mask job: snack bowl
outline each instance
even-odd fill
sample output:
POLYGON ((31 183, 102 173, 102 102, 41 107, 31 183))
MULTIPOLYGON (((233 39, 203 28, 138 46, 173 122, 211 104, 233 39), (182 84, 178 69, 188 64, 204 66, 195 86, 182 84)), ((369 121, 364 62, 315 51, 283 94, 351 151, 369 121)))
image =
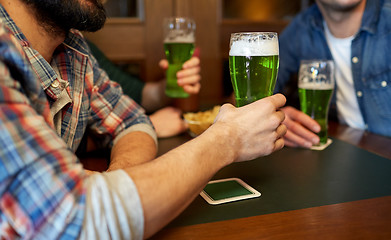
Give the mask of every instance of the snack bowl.
POLYGON ((220 109, 220 106, 215 106, 214 108, 206 111, 203 111, 195 113, 191 113, 191 112, 183 114, 184 119, 188 126, 189 134, 194 137, 195 137, 201 134, 212 125, 220 109))
POLYGON ((186 124, 187 122, 189 134, 193 137, 195 137, 201 134, 208 128, 212 125, 212 124, 213 123, 188 120, 185 119, 186 124))

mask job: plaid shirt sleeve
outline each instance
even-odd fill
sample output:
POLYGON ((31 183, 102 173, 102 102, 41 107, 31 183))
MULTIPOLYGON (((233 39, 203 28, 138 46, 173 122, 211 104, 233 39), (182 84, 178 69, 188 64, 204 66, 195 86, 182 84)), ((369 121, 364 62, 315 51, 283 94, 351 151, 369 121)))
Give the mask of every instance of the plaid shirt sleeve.
POLYGON ((73 239, 79 236, 83 220, 85 205, 85 191, 83 183, 83 168, 74 155, 67 147, 64 142, 52 129, 53 124, 50 119, 49 106, 45 95, 38 82, 34 76, 21 48, 4 28, 0 26, 0 239, 28 239, 32 238, 41 239, 73 239))
MULTIPOLYGON (((93 71, 93 83, 92 85, 90 102, 91 112, 90 127, 100 138, 105 137, 107 139, 100 139, 100 142, 110 147, 117 140, 126 133, 133 131, 142 131, 150 135, 154 140, 157 145, 157 138, 152 124, 144 109, 128 96, 124 94, 121 87, 118 83, 111 81, 105 71, 100 68, 96 59, 90 53, 89 57, 90 58, 93 71)), ((88 76, 87 79, 87 89, 89 89, 88 82, 88 76)))

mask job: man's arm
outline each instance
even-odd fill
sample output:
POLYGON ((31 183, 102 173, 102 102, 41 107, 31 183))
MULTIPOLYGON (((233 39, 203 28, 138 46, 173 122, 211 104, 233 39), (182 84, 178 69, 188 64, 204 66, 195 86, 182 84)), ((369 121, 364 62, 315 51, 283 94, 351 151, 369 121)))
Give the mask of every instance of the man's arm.
MULTIPOLYGON (((149 82, 144 85, 141 105, 149 112, 156 111, 149 116, 155 128, 158 137, 170 137, 179 134, 186 130, 186 126, 181 116, 181 110, 170 107, 166 107, 171 100, 165 93, 165 81, 164 79, 158 82, 149 82)), ((177 72, 178 84, 183 87, 186 92, 190 94, 197 94, 199 91, 201 86, 200 81, 200 61, 198 57, 193 57, 184 63, 182 71, 177 72)), ((163 69, 167 69, 168 65, 167 60, 162 60, 159 64, 163 69)))
POLYGON ((146 111, 149 112, 153 112, 169 104, 171 99, 166 96, 165 93, 165 83, 166 85, 165 78, 161 80, 156 82, 149 82, 145 83, 144 87, 142 90, 141 104, 146 111))
POLYGON ((285 98, 281 95, 276 95, 237 109, 231 105, 223 105, 216 119, 216 123, 201 135, 153 161, 125 169, 134 182, 138 190, 143 208, 145 225, 144 232, 144 238, 148 238, 177 216, 199 193, 211 177, 221 168, 235 161, 245 161, 269 154, 283 147, 284 143, 282 137, 285 133, 286 127, 280 123, 284 120, 284 114, 278 110, 285 102, 285 98))
POLYGON ((120 84, 123 90, 124 94, 128 95, 135 101, 139 104, 141 104, 142 96, 142 92, 145 85, 145 82, 138 78, 125 71, 115 64, 109 59, 107 57, 95 44, 87 40, 88 47, 89 47, 93 56, 99 64, 99 67, 105 71, 111 80, 116 82, 120 84))
POLYGON ((115 144, 112 149, 111 154, 111 159, 108 171, 114 171, 112 170, 122 169, 144 163, 149 161, 155 158, 157 152, 157 148, 156 144, 154 140, 150 135, 144 132, 136 131, 135 132, 131 132, 120 138, 115 144))
MULTIPOLYGON (((200 73, 200 60, 196 55, 191 58, 183 64, 182 70, 178 71, 177 74, 178 85, 183 87, 186 92, 190 94, 195 94, 199 93, 201 86, 200 82, 201 78, 200 73)), ((165 78, 157 82, 150 82, 146 83, 143 89, 141 105, 149 112, 155 111, 160 108, 167 105, 171 100, 165 94, 165 78)), ((168 68, 168 62, 165 58, 159 62, 160 67, 165 70, 168 68)))

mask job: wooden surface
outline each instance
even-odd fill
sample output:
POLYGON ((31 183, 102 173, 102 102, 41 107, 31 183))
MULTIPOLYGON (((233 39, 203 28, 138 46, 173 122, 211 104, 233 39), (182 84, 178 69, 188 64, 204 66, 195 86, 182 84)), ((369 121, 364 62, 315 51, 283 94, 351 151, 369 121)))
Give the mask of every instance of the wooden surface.
POLYGON ((157 234, 152 239, 198 239, 223 240, 228 239, 232 240, 255 239, 364 239, 391 239, 391 196, 357 201, 331 205, 257 216, 204 224, 193 225, 189 226, 165 229, 157 234))
POLYGON ((391 138, 378 135, 367 132, 367 131, 351 128, 344 125, 341 125, 335 122, 329 122, 329 135, 337 138, 344 141, 374 153, 383 157, 391 159, 391 138))

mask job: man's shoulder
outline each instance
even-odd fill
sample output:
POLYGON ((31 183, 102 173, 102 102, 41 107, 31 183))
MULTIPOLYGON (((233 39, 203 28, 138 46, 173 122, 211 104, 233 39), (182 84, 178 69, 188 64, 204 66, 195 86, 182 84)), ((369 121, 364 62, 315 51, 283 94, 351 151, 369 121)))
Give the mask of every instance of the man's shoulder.
POLYGON ((16 52, 21 55, 24 56, 25 53, 24 53, 23 49, 18 40, 10 30, 6 24, 0 19, 0 43, 2 51, 2 55, 6 54, 6 52, 10 53, 12 53, 10 52, 17 53, 16 52))
POLYGON ((377 24, 378 32, 380 34, 389 34, 391 30, 391 0, 384 0, 383 2, 383 6, 382 4, 379 17, 377 24))
POLYGON ((383 7, 382 5, 382 10, 385 16, 387 16, 389 20, 391 17, 391 0, 384 0, 383 7))
POLYGON ((299 13, 299 14, 294 18, 302 20, 307 20, 315 18, 316 19, 322 19, 322 16, 318 7, 317 4, 313 4, 307 8, 299 13))
POLYGON ((284 30, 281 35, 283 35, 280 37, 284 38, 286 36, 290 36, 288 37, 289 39, 291 35, 294 36, 298 36, 300 32, 308 31, 311 27, 312 26, 317 26, 321 27, 323 20, 322 16, 316 4, 313 4, 313 5, 296 15, 289 24, 284 30))

